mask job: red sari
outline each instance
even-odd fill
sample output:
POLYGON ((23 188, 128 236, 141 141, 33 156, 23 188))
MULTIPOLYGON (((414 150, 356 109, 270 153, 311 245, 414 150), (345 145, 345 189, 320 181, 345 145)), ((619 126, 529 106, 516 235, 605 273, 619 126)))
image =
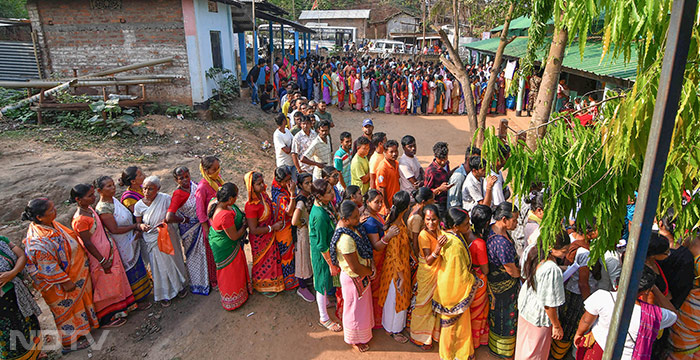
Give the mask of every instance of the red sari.
MULTIPOLYGON (((259 235, 249 234, 249 238, 253 257, 253 263, 251 276, 254 289, 259 292, 282 292, 285 288, 279 252, 274 232, 270 232, 259 235)), ((245 175, 245 181, 248 192, 248 200, 245 206, 245 210, 246 218, 253 218, 258 220, 258 226, 265 227, 273 225, 275 221, 274 217, 275 207, 264 189, 261 193, 262 200, 258 198, 253 189, 253 172, 250 172, 245 175)))

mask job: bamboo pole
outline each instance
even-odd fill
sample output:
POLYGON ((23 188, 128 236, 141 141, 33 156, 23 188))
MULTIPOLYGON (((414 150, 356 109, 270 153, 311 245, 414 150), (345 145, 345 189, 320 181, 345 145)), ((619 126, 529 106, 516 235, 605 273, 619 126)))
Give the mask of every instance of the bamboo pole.
POLYGON ((89 74, 82 76, 77 79, 80 79, 94 77, 101 77, 114 74, 132 70, 139 69, 144 67, 153 66, 166 63, 171 63, 174 59, 174 57, 168 57, 135 64, 120 67, 89 74))
POLYGON ((28 104, 34 103, 44 96, 52 94, 67 88, 78 81, 76 80, 71 80, 71 81, 63 83, 57 86, 51 88, 38 94, 25 99, 13 104, 4 107, 0 109, 0 113, 4 115, 8 111, 16 109, 28 104))

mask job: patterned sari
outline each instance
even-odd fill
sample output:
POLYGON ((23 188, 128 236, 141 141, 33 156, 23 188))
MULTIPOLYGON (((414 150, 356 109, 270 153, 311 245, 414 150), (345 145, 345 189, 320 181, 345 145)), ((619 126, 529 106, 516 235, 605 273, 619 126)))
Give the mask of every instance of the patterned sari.
POLYGON ((323 99, 326 104, 330 105, 332 101, 331 95, 331 91, 332 85, 330 75, 324 73, 322 77, 322 89, 323 99))
POLYGON ((90 278, 89 262, 85 252, 77 241, 75 233, 70 229, 54 221, 52 227, 34 223, 30 223, 24 243, 27 256, 27 269, 33 280, 33 285, 42 295, 53 315, 63 347, 69 347, 83 336, 89 334, 91 329, 99 327, 99 322, 93 306, 92 293, 92 284, 90 278), (70 280, 75 284, 75 289, 68 293, 64 292, 60 284, 70 280))
POLYGON ((481 282, 481 286, 476 286, 476 290, 473 301, 470 307, 472 334, 475 349, 482 345, 488 345, 489 328, 488 324, 489 302, 487 288, 487 276, 481 270, 480 265, 488 265, 488 260, 486 252, 486 246, 483 239, 477 238, 470 245, 470 252, 474 265, 473 265, 476 276, 481 282))
MULTIPOLYGON (((0 320, 0 358, 17 360, 22 359, 33 360, 39 356, 43 345, 38 317, 41 312, 32 295, 21 280, 22 273, 3 286, 0 292, 0 308, 3 314, 0 320), (23 335, 18 340, 12 331, 19 331, 23 335), (14 340, 18 346, 12 346, 14 340)), ((0 273, 11 271, 15 266, 18 257, 12 250, 8 238, 0 235, 0 273)))
POLYGON ((225 233, 226 225, 229 225, 226 221, 229 216, 233 218, 233 223, 238 230, 243 226, 244 214, 234 203, 232 210, 224 210, 216 214, 212 220, 212 225, 209 230, 209 234, 208 239, 211 246, 217 269, 217 278, 219 282, 219 290, 221 297, 221 302, 224 309, 230 311, 234 310, 244 304, 252 290, 248 268, 245 253, 241 246, 241 242, 245 237, 245 235, 238 239, 232 239, 225 233))
MULTIPOLYGON (((93 301, 95 310, 102 325, 109 323, 114 317, 126 317, 126 311, 131 310, 135 302, 131 288, 115 243, 107 234, 97 213, 90 207, 93 217, 85 216, 77 214, 73 217, 72 226, 76 233, 89 232, 92 244, 103 257, 112 261, 112 266, 109 273, 105 272, 99 260, 86 251, 89 261, 90 272, 93 288, 93 301)), ((85 248, 82 238, 78 236, 77 241, 85 248)))
POLYGON ((338 107, 341 111, 344 107, 345 105, 345 99, 346 89, 345 91, 346 86, 345 79, 343 75, 341 75, 341 72, 338 72, 338 91, 337 95, 338 101, 338 107))
POLYGON ((471 325, 470 304, 474 298, 477 287, 481 285, 480 281, 471 274, 472 262, 469 250, 469 246, 462 235, 446 231, 447 242, 441 250, 441 259, 437 274, 437 285, 432 302, 433 310, 439 314, 441 327, 439 343, 439 353, 441 359, 474 359, 474 350, 471 325))
MULTIPOLYGON (((514 244, 512 248, 503 248, 499 246, 492 246, 498 238, 503 238, 503 236, 491 232, 487 241, 487 248, 489 248, 489 272, 487 276, 490 307, 488 316, 490 329, 489 336, 489 348, 492 353, 500 357, 508 358, 514 355, 516 340, 517 319, 518 315, 517 303, 517 299, 520 288, 520 284, 519 279, 513 278, 507 273, 503 264, 495 264, 491 256, 491 248, 495 247, 493 252, 497 254, 502 254, 507 252, 509 254, 515 254, 514 244)), ((517 255, 513 255, 513 263, 518 265, 517 255)), ((503 243, 510 242, 507 238, 503 243)))
POLYGON ((403 82, 400 86, 401 89, 400 94, 400 113, 402 114, 406 114, 408 109, 408 98, 409 94, 406 83, 405 85, 403 82))
POLYGON ((197 216, 197 207, 196 190, 198 185, 191 181, 189 196, 186 202, 177 210, 177 215, 187 217, 190 222, 178 224, 178 227, 186 259, 186 264, 190 279, 190 291, 195 294, 208 295, 210 291, 207 256, 206 251, 206 238, 200 222, 197 216))
POLYGON ((400 101, 401 93, 399 81, 398 80, 393 83, 392 88, 392 95, 393 113, 395 114, 399 114, 401 105, 400 101))
POLYGON ((696 359, 700 357, 700 336, 698 336, 698 329, 700 329, 700 255, 695 257, 694 264, 696 277, 694 283, 693 288, 678 311, 678 319, 670 330, 669 343, 669 348, 671 352, 669 359, 696 359))
POLYGON ((282 272, 284 278, 285 290, 291 290, 298 287, 298 280, 295 276, 295 245, 292 230, 291 217, 286 212, 291 205, 291 197, 288 189, 282 186, 274 179, 271 188, 272 201, 276 204, 276 213, 275 222, 279 221, 283 221, 284 227, 276 232, 275 236, 281 260, 282 272))
POLYGON ((378 101, 378 111, 380 112, 384 112, 385 110, 386 96, 385 86, 383 81, 380 81, 378 85, 378 96, 379 100, 378 101))
MULTIPOLYGON (((253 288, 259 292, 280 292, 284 290, 285 286, 280 259, 279 249, 277 244, 275 231, 258 235, 250 234, 249 237, 253 258, 252 277, 253 288)), ((260 199, 253 189, 253 172, 248 172, 244 178, 248 193, 248 200, 245 206, 245 213, 247 218, 257 218, 259 227, 266 227, 275 224, 275 209, 274 204, 263 188, 260 199)))
POLYGON ((437 245, 437 238, 443 234, 440 229, 435 237, 426 228, 419 233, 419 267, 416 275, 417 279, 417 290, 414 310, 412 311, 412 315, 410 327, 410 333, 411 341, 419 345, 432 345, 432 341, 438 341, 441 327, 440 323, 440 319, 433 310, 432 304, 433 296, 437 286, 437 274, 442 259, 437 259, 432 265, 428 265, 422 250, 424 248, 428 248, 433 252, 437 245))
POLYGON ((385 330, 391 333, 399 333, 404 329, 406 322, 406 315, 411 301, 412 289, 410 259, 411 247, 409 232, 401 218, 396 223, 399 229, 399 234, 389 240, 389 244, 386 247, 382 270, 379 276, 379 285, 376 296, 380 304, 384 304, 381 318, 382 324, 385 330))

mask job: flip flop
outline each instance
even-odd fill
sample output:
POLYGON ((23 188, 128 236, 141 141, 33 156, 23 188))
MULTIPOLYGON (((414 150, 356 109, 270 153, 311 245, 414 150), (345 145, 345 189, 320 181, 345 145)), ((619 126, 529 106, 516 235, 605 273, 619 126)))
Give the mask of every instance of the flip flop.
POLYGON ((167 307, 171 306, 171 301, 169 300, 163 300, 161 301, 160 302, 160 303, 163 308, 167 308, 167 307))
POLYGON ((127 319, 125 318, 118 318, 105 325, 102 326, 102 328, 117 328, 123 326, 127 321, 127 319))
POLYGON ((343 330, 342 326, 339 324, 329 319, 328 321, 321 323, 320 321, 319 324, 328 330, 334 332, 339 332, 343 330))
POLYGON ((269 298, 273 298, 277 296, 278 293, 272 292, 262 292, 261 294, 269 298))
POLYGON ((146 302, 142 303, 139 303, 138 306, 137 310, 147 310, 153 307, 153 303, 151 302, 146 302))
POLYGON ((83 338, 82 339, 78 341, 77 347, 75 349, 69 348, 68 349, 64 348, 62 350, 62 354, 65 355, 72 352, 82 350, 87 348, 91 346, 91 344, 87 339, 83 338))
POLYGON ((410 340, 404 334, 400 333, 392 333, 394 334, 390 334, 390 335, 396 342, 401 343, 406 343, 410 340))

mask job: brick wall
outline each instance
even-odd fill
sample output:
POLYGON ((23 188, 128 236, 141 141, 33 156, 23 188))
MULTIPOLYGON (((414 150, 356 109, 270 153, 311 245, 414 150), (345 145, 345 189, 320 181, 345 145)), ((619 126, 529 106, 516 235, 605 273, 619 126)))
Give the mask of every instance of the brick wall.
POLYGON ((27 5, 33 29, 37 31, 43 56, 45 69, 51 74, 63 77, 73 76, 73 69, 77 69, 80 76, 96 71, 167 57, 175 57, 175 61, 169 65, 162 65, 126 72, 122 75, 145 74, 175 74, 185 77, 172 84, 147 84, 147 92, 149 100, 188 104, 192 104, 192 97, 189 82, 189 76, 181 0, 112 0, 113 4, 121 4, 121 8, 113 10, 91 9, 91 0, 29 0, 27 5))

